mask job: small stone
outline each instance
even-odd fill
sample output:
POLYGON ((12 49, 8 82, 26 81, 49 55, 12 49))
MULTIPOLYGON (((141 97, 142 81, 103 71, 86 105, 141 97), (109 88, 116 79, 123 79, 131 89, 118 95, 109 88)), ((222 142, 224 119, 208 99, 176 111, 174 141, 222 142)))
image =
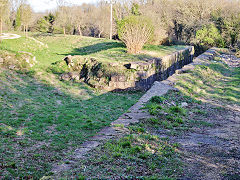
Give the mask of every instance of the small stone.
POLYGON ((174 106, 176 106, 176 104, 173 100, 170 104, 174 106))
POLYGON ((60 80, 69 81, 71 80, 71 75, 70 77, 69 73, 64 73, 66 74, 62 74, 60 77, 60 80))
POLYGON ((64 60, 67 64, 68 65, 72 63, 72 56, 70 54, 68 57, 67 55, 64 59, 64 60))
POLYGON ((15 69, 15 65, 10 65, 9 68, 10 70, 14 70, 15 69))
POLYGON ((0 64, 3 64, 4 63, 4 59, 0 57, 0 64))
POLYGON ((182 102, 181 105, 181 107, 187 107, 188 105, 188 103, 184 102, 182 102))

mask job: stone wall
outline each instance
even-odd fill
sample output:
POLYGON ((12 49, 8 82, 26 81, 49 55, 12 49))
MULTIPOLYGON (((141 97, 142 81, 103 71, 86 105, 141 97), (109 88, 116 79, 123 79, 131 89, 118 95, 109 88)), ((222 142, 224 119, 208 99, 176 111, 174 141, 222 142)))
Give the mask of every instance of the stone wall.
POLYGON ((151 59, 134 62, 125 63, 121 62, 104 63, 94 58, 90 58, 81 56, 66 56, 63 61, 58 62, 53 65, 59 68, 65 67, 63 69, 68 71, 60 76, 61 80, 72 80, 78 82, 84 82, 95 88, 109 90, 107 91, 128 90, 142 90, 144 91, 149 89, 155 81, 159 81, 167 79, 170 76, 175 73, 176 70, 182 68, 183 66, 192 62, 194 55, 194 47, 190 46, 182 50, 176 52, 170 55, 160 58, 152 57, 151 59))
POLYGON ((132 62, 128 64, 125 64, 125 67, 134 71, 133 72, 130 76, 127 77, 123 75, 116 75, 112 77, 108 85, 105 89, 110 90, 132 90, 130 89, 139 90, 144 90, 144 91, 149 89, 155 81, 159 81, 167 79, 170 76, 175 73, 176 70, 181 68, 185 65, 190 63, 193 61, 194 53, 194 47, 190 46, 180 51, 178 51, 170 55, 166 56, 162 58, 156 58, 152 60, 145 62, 132 62))

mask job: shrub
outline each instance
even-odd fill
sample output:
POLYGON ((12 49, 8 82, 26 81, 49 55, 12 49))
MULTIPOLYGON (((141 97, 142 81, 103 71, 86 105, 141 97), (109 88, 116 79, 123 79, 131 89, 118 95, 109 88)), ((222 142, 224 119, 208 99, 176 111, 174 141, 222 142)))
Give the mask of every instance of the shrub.
POLYGON ((155 96, 151 98, 150 101, 154 103, 163 103, 164 100, 167 100, 163 97, 159 96, 155 96))
POLYGON ((60 60, 61 61, 58 61, 54 63, 52 63, 50 67, 48 67, 47 71, 50 72, 57 74, 60 74, 65 73, 70 71, 70 69, 64 61, 60 60))
POLYGON ((205 26, 201 29, 197 31, 196 36, 197 41, 203 46, 210 46, 210 47, 214 46, 221 47, 225 47, 225 43, 218 29, 212 24, 211 25, 205 26))
POLYGON ((142 16, 135 16, 131 15, 133 16, 128 16, 122 20, 118 22, 118 33, 119 37, 125 44, 127 48, 128 53, 133 54, 139 54, 143 47, 151 38, 153 36, 154 28, 152 24, 151 20, 146 17, 142 16))

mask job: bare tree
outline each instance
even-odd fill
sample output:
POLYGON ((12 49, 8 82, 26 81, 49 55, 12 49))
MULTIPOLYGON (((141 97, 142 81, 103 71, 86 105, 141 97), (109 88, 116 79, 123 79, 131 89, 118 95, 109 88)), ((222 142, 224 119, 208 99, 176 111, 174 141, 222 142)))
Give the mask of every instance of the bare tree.
POLYGON ((0 0, 0 36, 2 35, 3 25, 4 20, 8 17, 9 11, 9 1, 7 0, 0 0))
POLYGON ((58 6, 56 18, 56 24, 62 28, 64 35, 66 35, 66 29, 67 25, 69 27, 73 27, 74 25, 73 26, 74 21, 74 17, 75 15, 73 14, 72 7, 69 6, 65 0, 58 0, 57 2, 58 6))
POLYGON ((93 13, 94 13, 94 23, 96 26, 98 30, 98 37, 100 38, 104 33, 104 37, 110 37, 111 40, 112 34, 112 22, 107 20, 108 18, 109 20, 111 15, 110 11, 109 4, 103 1, 101 1, 98 5, 96 9, 95 9, 93 13), (110 30, 109 28, 110 26, 110 30))
POLYGON ((74 26, 75 26, 77 30, 79 35, 82 36, 82 32, 81 28, 83 24, 83 17, 84 15, 82 10, 81 7, 77 6, 78 7, 74 7, 72 8, 73 20, 74 26))
POLYGON ((23 31, 24 29, 25 36, 28 36, 28 29, 32 16, 32 10, 30 5, 28 4, 21 4, 19 8, 20 8, 20 14, 21 20, 23 27, 23 31))
POLYGON ((129 54, 139 54, 145 44, 146 43, 148 42, 152 35, 154 31, 154 29, 150 19, 147 18, 142 16, 129 16, 125 18, 120 22, 118 24, 118 33, 120 38, 125 44, 127 48, 129 54))

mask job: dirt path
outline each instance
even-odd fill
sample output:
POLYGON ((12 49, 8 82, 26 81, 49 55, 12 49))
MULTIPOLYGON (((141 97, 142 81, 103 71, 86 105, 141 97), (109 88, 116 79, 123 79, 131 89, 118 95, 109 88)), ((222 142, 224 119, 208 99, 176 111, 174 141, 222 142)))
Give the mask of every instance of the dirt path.
POLYGON ((214 125, 213 127, 195 128, 190 133, 177 137, 172 137, 172 141, 181 144, 181 150, 184 155, 184 161, 187 166, 185 171, 185 175, 183 179, 200 179, 204 180, 215 179, 236 179, 240 178, 240 113, 239 111, 234 111, 230 109, 226 109, 222 111, 215 111, 216 106, 211 105, 207 105, 205 108, 209 110, 209 116, 203 120, 214 125))
MULTIPOLYGON (((217 106, 211 102, 207 102, 207 106, 205 108, 209 111, 208 115, 204 120, 214 125, 213 127, 203 128, 197 128, 193 129, 193 132, 177 138, 173 141, 180 143, 182 146, 182 150, 185 155, 185 161, 187 165, 187 170, 186 170, 184 179, 200 179, 204 180, 215 179, 230 179, 235 180, 240 179, 240 106, 236 105, 230 105, 227 103, 220 101, 217 106), (224 110, 216 112, 214 109, 218 109, 219 106, 224 107, 224 110)), ((226 55, 222 55, 222 60, 231 67, 239 67, 240 63, 240 59, 235 58, 231 58, 226 55)))
POLYGON ((21 37, 20 35, 7 33, 3 33, 1 37, 0 35, 0 39, 17 39, 21 37))
MULTIPOLYGON (((202 108, 207 112, 207 116, 202 119, 200 119, 214 126, 206 127, 193 128, 190 133, 187 133, 177 137, 170 137, 172 142, 179 143, 183 154, 186 167, 183 179, 189 179, 214 180, 227 179, 236 180, 240 179, 240 106, 236 104, 229 103, 221 101, 217 101, 219 102, 203 99, 201 100, 205 102, 202 108)), ((224 63, 228 64, 229 67, 236 68, 240 66, 240 59, 230 55, 223 54, 219 56, 224 63)), ((198 120, 202 117, 188 117, 198 120)))

